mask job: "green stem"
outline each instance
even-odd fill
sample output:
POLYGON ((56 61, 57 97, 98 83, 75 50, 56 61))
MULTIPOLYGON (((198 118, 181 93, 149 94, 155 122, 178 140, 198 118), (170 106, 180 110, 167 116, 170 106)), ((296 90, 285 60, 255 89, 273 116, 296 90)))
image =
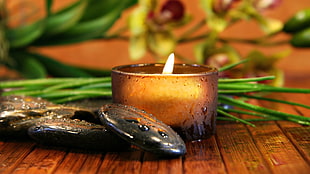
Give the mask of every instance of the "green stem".
POLYGON ((238 93, 245 93, 254 92, 258 92, 261 90, 257 89, 243 89, 237 90, 239 89, 231 90, 224 90, 218 89, 218 94, 230 94, 234 95, 238 93))
POLYGON ((220 103, 237 106, 242 108, 265 114, 272 115, 272 116, 282 118, 283 120, 287 120, 301 124, 308 125, 310 125, 310 118, 292 114, 282 112, 266 108, 254 105, 238 100, 234 99, 221 95, 219 95, 218 98, 220 103))
POLYGON ((245 59, 240 61, 236 63, 235 63, 222 67, 218 70, 220 72, 231 69, 239 65, 247 62, 248 60, 249 59, 245 59))
POLYGON ((265 92, 281 92, 298 93, 310 93, 310 89, 295 88, 277 87, 262 84, 244 83, 235 83, 229 84, 223 83, 219 83, 218 86, 219 89, 223 90, 227 89, 228 90, 235 90, 233 89, 240 90, 255 90, 265 92))
POLYGON ((82 90, 73 89, 69 90, 54 91, 51 93, 46 93, 38 95, 39 97, 46 98, 56 98, 72 96, 79 95, 84 95, 89 97, 100 96, 112 96, 112 91, 110 90, 82 90))
MULTIPOLYGON (((278 121, 282 119, 276 118, 252 118, 250 119, 242 119, 249 122, 258 121, 278 121)), ((222 117, 217 117, 217 120, 226 121, 236 121, 236 120, 232 118, 222 117)))
MULTIPOLYGON (((55 99, 51 99, 50 101, 54 103, 58 103, 59 104, 69 102, 83 99, 87 99, 91 97, 87 95, 73 95, 75 96, 71 96, 58 99, 59 98, 55 99)), ((99 96, 94 96, 97 97, 101 97, 99 96)))
POLYGON ((280 118, 269 116, 271 115, 267 115, 254 112, 247 111, 243 110, 231 109, 226 109, 221 107, 221 109, 225 111, 230 112, 241 114, 248 115, 256 116, 270 119, 274 119, 281 120, 280 118))
POLYGON ((253 127, 255 127, 255 125, 249 122, 234 116, 220 109, 217 109, 217 112, 220 114, 224 115, 233 119, 236 121, 238 121, 245 124, 249 125, 253 127))
POLYGON ((11 88, 20 87, 37 86, 52 85, 64 83, 68 83, 76 81, 88 79, 89 78, 44 78, 40 79, 35 79, 25 80, 11 81, 1 82, 0 84, 0 88, 11 88))
POLYGON ((252 44, 258 46, 278 46, 282 45, 290 43, 289 42, 289 40, 284 40, 272 42, 268 42, 261 38, 249 39, 233 38, 218 38, 218 41, 225 43, 230 43, 232 42, 237 43, 241 43, 252 44))
POLYGON ((251 95, 240 94, 236 94, 236 96, 238 96, 248 98, 262 100, 274 102, 286 104, 298 106, 305 108, 310 109, 310 106, 294 102, 287 101, 281 100, 270 98, 263 97, 251 95))
POLYGON ((275 79, 275 76, 264 76, 266 77, 261 77, 247 78, 231 79, 225 79, 221 78, 217 81, 220 83, 230 83, 245 82, 254 82, 267 80, 271 80, 275 79))
POLYGON ((103 36, 98 37, 95 39, 99 39, 110 40, 115 39, 127 41, 129 40, 129 37, 128 36, 116 35, 105 35, 103 36))
POLYGON ((209 34, 202 34, 204 35, 200 35, 189 38, 183 39, 178 40, 178 42, 179 44, 191 42, 196 41, 203 40, 209 37, 209 34))
POLYGON ((89 89, 104 88, 111 88, 111 83, 109 82, 110 83, 105 83, 91 84, 83 86, 82 86, 78 89, 89 89))
POLYGON ((73 82, 59 84, 49 87, 48 87, 42 91, 48 92, 51 91, 53 91, 58 89, 71 88, 81 86, 89 84, 100 83, 110 82, 111 80, 110 76, 105 78, 96 78, 81 80, 77 80, 73 82))
POLYGON ((25 88, 18 90, 7 91, 2 93, 3 96, 16 95, 32 96, 40 95, 41 94, 45 92, 42 91, 42 87, 38 88, 25 88))

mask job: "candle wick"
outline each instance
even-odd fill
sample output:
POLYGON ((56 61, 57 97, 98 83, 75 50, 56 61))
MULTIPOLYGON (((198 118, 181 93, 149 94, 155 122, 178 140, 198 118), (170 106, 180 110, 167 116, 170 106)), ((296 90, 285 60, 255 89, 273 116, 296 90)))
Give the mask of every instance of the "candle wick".
POLYGON ((174 63, 174 53, 171 53, 168 58, 165 64, 162 74, 171 74, 173 73, 174 63))

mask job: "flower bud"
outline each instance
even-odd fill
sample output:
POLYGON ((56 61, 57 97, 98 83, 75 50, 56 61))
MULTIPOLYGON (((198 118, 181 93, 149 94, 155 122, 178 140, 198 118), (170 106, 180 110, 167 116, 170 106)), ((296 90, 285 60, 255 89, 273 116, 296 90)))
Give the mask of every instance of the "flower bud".
POLYGON ((164 4, 163 5, 161 9, 161 15, 165 17, 170 20, 176 21, 181 19, 183 18, 185 9, 183 3, 178 0, 169 0, 164 4))

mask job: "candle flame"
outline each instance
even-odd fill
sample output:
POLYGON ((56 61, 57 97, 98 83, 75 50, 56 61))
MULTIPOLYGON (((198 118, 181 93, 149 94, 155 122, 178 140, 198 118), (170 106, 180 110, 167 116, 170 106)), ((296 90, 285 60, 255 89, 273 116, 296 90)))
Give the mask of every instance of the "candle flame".
POLYGON ((171 74, 173 73, 174 63, 174 53, 171 53, 168 58, 165 64, 162 74, 171 74))

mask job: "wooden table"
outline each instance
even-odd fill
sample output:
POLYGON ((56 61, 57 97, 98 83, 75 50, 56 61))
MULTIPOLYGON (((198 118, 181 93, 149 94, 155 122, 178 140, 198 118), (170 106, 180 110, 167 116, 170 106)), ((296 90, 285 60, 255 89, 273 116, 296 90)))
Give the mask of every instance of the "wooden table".
MULTIPOLYGON (((123 174, 140 173, 146 174, 153 173, 169 173, 173 174, 190 173, 196 174, 203 173, 228 173, 232 174, 236 173, 240 174, 245 173, 264 173, 297 174, 310 173, 310 127, 282 121, 271 121, 269 122, 257 122, 255 128, 238 123, 226 122, 217 122, 217 134, 209 139, 198 142, 187 142, 187 154, 182 157, 174 159, 160 159, 152 154, 136 150, 129 152, 94 152, 58 147, 51 147, 43 146, 31 141, 26 142, 16 141, 0 142, 0 173, 34 173, 38 174, 51 173, 55 174, 78 173, 119 173, 123 174)), ((288 86, 295 87, 309 87, 309 76, 305 74, 296 76, 289 76, 287 80, 288 86)), ((310 94, 280 94, 275 97, 285 99, 310 105, 309 98, 310 94)), ((285 112, 309 116, 309 110, 298 107, 294 107, 286 105, 269 105, 269 106, 285 112)))

